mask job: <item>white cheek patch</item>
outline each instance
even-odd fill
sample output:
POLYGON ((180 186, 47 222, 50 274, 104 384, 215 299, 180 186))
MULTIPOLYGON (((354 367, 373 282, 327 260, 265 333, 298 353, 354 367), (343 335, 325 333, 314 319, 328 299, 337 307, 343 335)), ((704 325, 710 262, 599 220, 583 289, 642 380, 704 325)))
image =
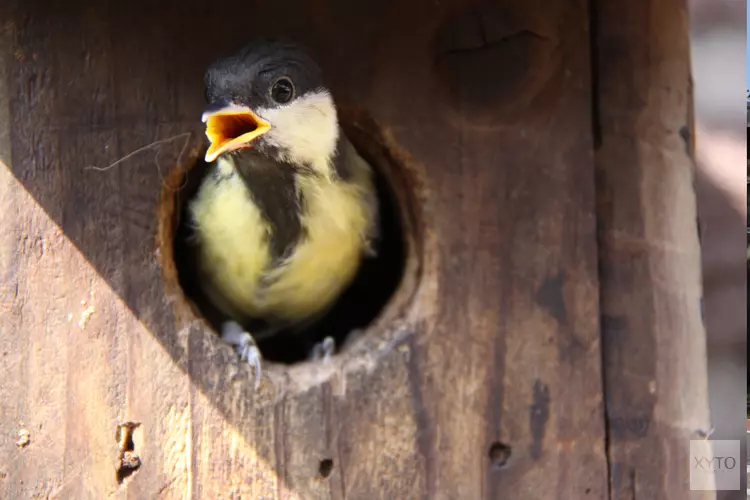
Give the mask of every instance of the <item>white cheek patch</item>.
POLYGON ((307 164, 322 170, 329 170, 329 163, 336 149, 339 131, 335 105, 328 91, 322 90, 306 94, 296 99, 287 105, 277 108, 257 109, 258 114, 270 123, 272 128, 264 135, 265 141, 283 151, 286 157, 284 159, 292 163, 307 164))

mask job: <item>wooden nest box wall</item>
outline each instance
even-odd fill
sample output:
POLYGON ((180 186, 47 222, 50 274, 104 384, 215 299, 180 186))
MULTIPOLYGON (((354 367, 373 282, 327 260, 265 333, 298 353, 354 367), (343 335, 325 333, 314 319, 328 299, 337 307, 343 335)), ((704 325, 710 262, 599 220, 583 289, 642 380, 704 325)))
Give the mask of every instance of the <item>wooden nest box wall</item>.
POLYGON ((709 425, 691 141, 691 100, 687 12, 685 1, 641 2, 629 0, 480 2, 293 0, 282 2, 47 2, 11 0, 0 8, 0 498, 391 499, 710 498, 689 489, 688 440, 701 437, 709 425), (261 388, 254 393, 252 373, 218 337, 180 282, 173 242, 193 166, 203 143, 203 71, 210 61, 254 37, 288 37, 306 46, 321 65, 355 143, 380 165, 400 226, 400 269, 371 319, 328 365, 270 361, 261 388))

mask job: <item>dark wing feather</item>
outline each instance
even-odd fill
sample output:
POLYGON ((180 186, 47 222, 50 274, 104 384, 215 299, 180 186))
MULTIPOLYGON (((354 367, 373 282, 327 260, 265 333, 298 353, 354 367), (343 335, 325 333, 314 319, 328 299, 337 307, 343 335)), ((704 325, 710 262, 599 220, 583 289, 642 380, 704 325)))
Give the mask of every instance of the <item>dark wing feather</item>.
POLYGON ((379 203, 373 177, 374 173, 371 167, 359 154, 347 138, 341 134, 339 141, 336 156, 333 161, 336 172, 341 181, 359 185, 363 203, 367 210, 370 223, 364 235, 368 247, 367 255, 373 258, 376 254, 380 236, 379 203))
POLYGON ((231 158, 237 171, 247 187, 252 199, 268 223, 270 230, 269 237, 269 248, 273 261, 272 266, 277 265, 291 255, 304 236, 304 229, 300 218, 304 201, 296 188, 294 170, 291 166, 281 164, 277 161, 247 148, 234 154, 231 158))

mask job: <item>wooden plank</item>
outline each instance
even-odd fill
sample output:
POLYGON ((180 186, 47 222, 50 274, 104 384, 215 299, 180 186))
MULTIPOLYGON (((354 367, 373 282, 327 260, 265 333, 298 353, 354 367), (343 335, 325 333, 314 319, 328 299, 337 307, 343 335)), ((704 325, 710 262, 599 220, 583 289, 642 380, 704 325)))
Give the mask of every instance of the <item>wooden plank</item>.
POLYGON ((681 0, 658 2, 596 1, 594 41, 597 82, 597 130, 599 137, 597 152, 602 324, 611 498, 714 498, 712 492, 689 491, 689 439, 702 439, 710 427, 707 400, 705 334, 701 318, 700 254, 698 242, 691 143, 692 129, 687 3, 681 0))
MULTIPOLYGON (((8 34, 0 48, 6 91, 0 95, 0 109, 9 101, 0 195, 3 205, 0 239, 3 305, 13 313, 3 317, 3 348, 13 354, 0 358, 0 373, 12 372, 14 381, 0 387, 0 460, 8 475, 0 481, 0 497, 119 498, 604 498, 607 484, 600 350, 598 336, 598 288, 587 7, 585 2, 530 2, 478 8, 469 2, 295 1, 213 6, 204 2, 106 4, 57 7, 31 1, 1 7, 8 34), (163 277, 156 249, 156 208, 164 181, 147 152, 103 172, 83 169, 86 165, 106 166, 145 144, 190 131, 201 139, 202 71, 209 61, 252 36, 286 35, 309 46, 326 71, 339 102, 359 105, 375 118, 424 183, 422 281, 404 319, 381 326, 325 368, 269 366, 272 377, 254 394, 250 372, 203 324, 191 318, 163 277), (121 485, 116 481, 117 427, 138 422, 132 441, 142 466, 121 485), (25 448, 6 445, 21 421, 33 431, 25 448), (319 465, 327 459, 332 468, 324 478, 319 465)), ((175 158, 181 146, 172 143, 163 156, 175 158)))

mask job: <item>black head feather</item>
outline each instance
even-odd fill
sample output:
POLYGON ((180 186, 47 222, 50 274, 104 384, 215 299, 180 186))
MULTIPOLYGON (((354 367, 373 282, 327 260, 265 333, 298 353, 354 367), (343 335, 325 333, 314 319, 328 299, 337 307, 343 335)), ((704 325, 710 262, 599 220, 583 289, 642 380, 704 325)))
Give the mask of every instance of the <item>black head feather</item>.
POLYGON ((275 107, 279 105, 271 96, 271 90, 274 84, 282 78, 290 79, 293 84, 295 98, 324 87, 320 68, 304 49, 294 43, 275 40, 256 40, 245 45, 235 52, 212 63, 205 73, 206 97, 210 108, 218 108, 233 104, 247 106, 254 109, 275 107))

